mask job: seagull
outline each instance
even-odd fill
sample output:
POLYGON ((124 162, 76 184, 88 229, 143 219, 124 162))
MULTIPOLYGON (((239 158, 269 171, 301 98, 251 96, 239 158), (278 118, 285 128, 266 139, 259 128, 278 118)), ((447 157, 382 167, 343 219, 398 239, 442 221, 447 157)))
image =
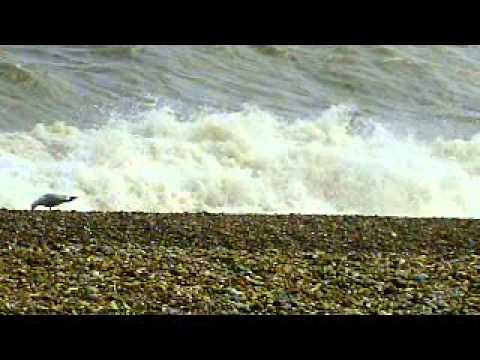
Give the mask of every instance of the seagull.
POLYGON ((41 205, 47 207, 51 210, 52 207, 59 205, 63 203, 72 201, 78 197, 76 196, 70 196, 54 194, 49 193, 42 196, 34 202, 33 202, 31 206, 31 210, 34 210, 37 206, 41 205))

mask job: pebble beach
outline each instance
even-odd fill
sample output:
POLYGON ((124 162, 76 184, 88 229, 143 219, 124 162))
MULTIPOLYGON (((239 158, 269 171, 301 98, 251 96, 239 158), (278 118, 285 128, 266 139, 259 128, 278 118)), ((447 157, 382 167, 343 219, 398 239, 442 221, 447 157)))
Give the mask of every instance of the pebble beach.
POLYGON ((0 210, 0 313, 9 314, 480 314, 480 261, 478 236, 480 221, 468 219, 300 215, 243 215, 196 213, 159 214, 147 213, 121 213, 0 210))

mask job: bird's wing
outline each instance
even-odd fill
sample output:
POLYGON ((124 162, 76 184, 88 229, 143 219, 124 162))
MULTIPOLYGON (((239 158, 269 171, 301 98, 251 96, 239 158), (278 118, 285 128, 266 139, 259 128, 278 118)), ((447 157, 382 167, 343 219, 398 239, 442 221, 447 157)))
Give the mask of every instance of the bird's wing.
POLYGON ((42 200, 43 197, 42 197, 38 199, 31 204, 31 208, 32 210, 36 207, 41 204, 42 200))

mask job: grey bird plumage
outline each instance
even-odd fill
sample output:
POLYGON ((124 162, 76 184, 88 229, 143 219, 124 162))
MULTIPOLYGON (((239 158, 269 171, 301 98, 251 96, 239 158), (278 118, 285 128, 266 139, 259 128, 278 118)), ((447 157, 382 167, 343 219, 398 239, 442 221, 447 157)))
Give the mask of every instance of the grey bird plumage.
POLYGON ((47 207, 51 210, 51 208, 59 205, 63 203, 72 201, 77 198, 76 196, 72 196, 53 194, 45 194, 38 199, 34 202, 33 202, 31 206, 31 210, 34 210, 37 206, 41 205, 47 207))

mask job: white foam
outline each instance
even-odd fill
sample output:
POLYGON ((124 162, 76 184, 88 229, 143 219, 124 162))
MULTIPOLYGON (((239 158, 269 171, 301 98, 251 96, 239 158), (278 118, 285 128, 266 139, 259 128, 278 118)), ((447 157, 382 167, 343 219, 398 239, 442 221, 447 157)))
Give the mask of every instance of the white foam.
POLYGON ((134 122, 115 116, 104 126, 97 129, 81 130, 58 122, 49 126, 40 124, 28 133, 0 134, 0 206, 12 209, 27 209, 33 200, 48 192, 76 195, 78 199, 61 207, 66 210, 183 212, 188 211, 280 213, 318 213, 325 214, 348 213, 387 215, 480 217, 480 135, 469 141, 448 141, 439 139, 433 143, 422 144, 410 138, 401 140, 380 125, 370 122, 370 132, 350 131, 354 112, 349 106, 333 106, 314 120, 283 121, 269 112, 247 106, 243 111, 226 113, 199 112, 189 121, 182 121, 177 113, 166 107, 148 112, 134 122))

